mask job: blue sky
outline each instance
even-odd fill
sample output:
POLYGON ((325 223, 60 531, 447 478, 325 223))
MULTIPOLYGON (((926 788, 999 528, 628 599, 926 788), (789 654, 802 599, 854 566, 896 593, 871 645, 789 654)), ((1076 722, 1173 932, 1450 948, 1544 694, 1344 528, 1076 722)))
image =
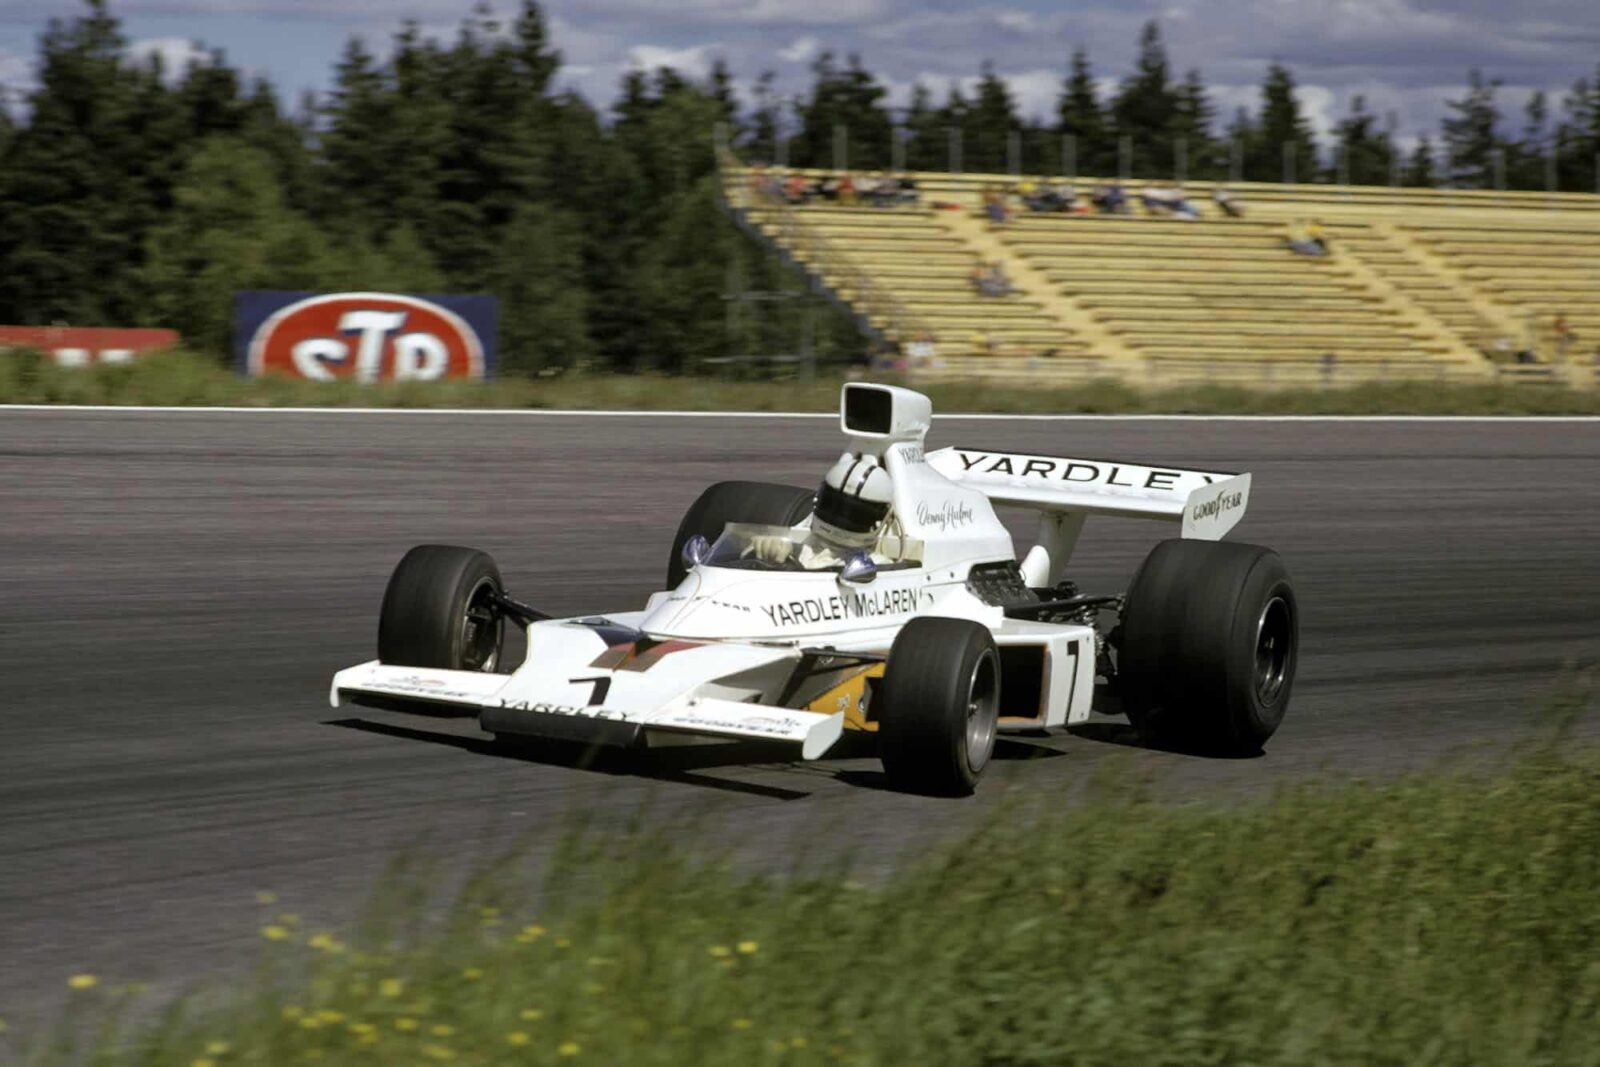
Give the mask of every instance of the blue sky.
MULTIPOLYGON (((1395 111, 1403 136, 1435 129, 1446 98, 1457 95, 1469 66, 1505 80, 1504 103, 1516 110, 1535 87, 1561 94, 1579 76, 1592 76, 1600 57, 1600 0, 1004 0, 995 3, 932 0, 550 0, 544 5, 567 63, 560 79, 598 103, 610 103, 620 74, 631 66, 669 63, 694 74, 721 55, 745 83, 770 67, 788 92, 805 87, 810 62, 820 50, 859 51, 900 102, 916 79, 940 88, 974 76, 985 58, 1012 82, 1028 114, 1048 111, 1072 48, 1085 45, 1102 78, 1119 78, 1130 66, 1139 25, 1151 17, 1161 21, 1176 69, 1200 67, 1223 113, 1254 101, 1265 66, 1275 58, 1291 65, 1300 81, 1302 105, 1324 130, 1359 92, 1380 112, 1395 111)), ((380 50, 403 18, 414 18, 431 34, 448 39, 471 3, 464 0, 110 0, 135 45, 182 58, 195 40, 224 48, 234 63, 268 75, 289 96, 326 87, 334 59, 347 36, 358 33, 380 50)), ((0 84, 26 89, 37 37, 49 18, 79 12, 78 0, 0 0, 0 84)), ((516 0, 495 0, 498 9, 510 13, 516 0)))

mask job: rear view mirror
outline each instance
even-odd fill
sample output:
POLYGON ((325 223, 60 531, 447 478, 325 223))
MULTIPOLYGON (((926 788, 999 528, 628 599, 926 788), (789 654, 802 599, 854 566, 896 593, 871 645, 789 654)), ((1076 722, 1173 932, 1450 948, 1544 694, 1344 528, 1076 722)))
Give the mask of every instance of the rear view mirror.
POLYGON ((681 554, 682 560, 687 568, 692 569, 704 562, 710 555, 712 544, 702 535, 697 534, 692 537, 684 544, 681 554))
POLYGON ((856 552, 847 559, 841 568, 840 581, 856 584, 868 584, 875 580, 878 566, 866 552, 856 552))

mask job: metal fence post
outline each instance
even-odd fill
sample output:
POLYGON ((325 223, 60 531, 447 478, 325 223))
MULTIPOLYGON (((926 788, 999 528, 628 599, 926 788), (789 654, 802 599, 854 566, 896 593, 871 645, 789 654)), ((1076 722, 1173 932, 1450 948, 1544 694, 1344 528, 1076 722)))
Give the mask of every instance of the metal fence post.
POLYGON ((948 173, 957 174, 962 173, 962 136, 961 129, 957 126, 949 126, 948 131, 948 144, 947 167, 948 173))
POLYGON ((1498 148, 1493 151, 1491 160, 1493 179, 1493 187, 1496 191, 1503 192, 1506 188, 1506 156, 1503 148, 1498 148))
POLYGON ((1295 157, 1296 141, 1287 139, 1282 145, 1283 177, 1283 184, 1296 184, 1295 165, 1295 157))
POLYGON ((1240 183, 1243 179, 1243 142, 1241 138, 1236 138, 1231 142, 1230 153, 1230 183, 1240 183))
POLYGON ((1187 179, 1187 137, 1179 136, 1174 139, 1174 181, 1181 186, 1187 179))
POLYGON ((1074 182, 1076 178, 1077 163, 1076 138, 1074 134, 1064 134, 1062 140, 1062 175, 1069 182, 1074 182))
POLYGON ((897 172, 904 171, 906 167, 906 140, 907 132, 904 127, 896 126, 891 129, 891 169, 897 172))
POLYGON ((848 128, 842 124, 836 124, 833 128, 833 169, 837 172, 845 172, 848 168, 848 128))
POLYGON ((1007 155, 1008 173, 1013 177, 1019 177, 1021 173, 1021 136, 1018 130, 1013 129, 1008 131, 1007 142, 1007 155))
POLYGON ((1132 139, 1130 135, 1124 135, 1119 138, 1119 147, 1118 152, 1119 156, 1118 169, 1119 180, 1125 182, 1131 177, 1132 157, 1132 139))

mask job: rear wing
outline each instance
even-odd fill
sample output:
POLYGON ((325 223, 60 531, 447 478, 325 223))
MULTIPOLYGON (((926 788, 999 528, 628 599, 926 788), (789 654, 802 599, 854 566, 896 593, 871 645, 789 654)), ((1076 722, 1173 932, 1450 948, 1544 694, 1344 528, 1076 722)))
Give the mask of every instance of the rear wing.
POLYGON ((1094 514, 1180 522, 1182 538, 1218 541, 1242 518, 1249 500, 1250 474, 1148 466, 1131 462, 1074 459, 954 447, 927 453, 927 462, 946 479, 983 492, 994 504, 1019 506, 1047 512, 1094 514))

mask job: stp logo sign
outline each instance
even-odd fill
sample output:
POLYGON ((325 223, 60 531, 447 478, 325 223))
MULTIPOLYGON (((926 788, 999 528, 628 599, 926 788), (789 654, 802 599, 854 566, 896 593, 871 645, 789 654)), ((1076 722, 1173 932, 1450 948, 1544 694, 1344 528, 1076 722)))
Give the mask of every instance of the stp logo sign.
POLYGON ((425 296, 379 293, 314 294, 248 291, 236 297, 236 341, 241 369, 250 376, 276 374, 316 381, 352 380, 361 382, 484 378, 491 362, 497 303, 491 296, 425 296))

